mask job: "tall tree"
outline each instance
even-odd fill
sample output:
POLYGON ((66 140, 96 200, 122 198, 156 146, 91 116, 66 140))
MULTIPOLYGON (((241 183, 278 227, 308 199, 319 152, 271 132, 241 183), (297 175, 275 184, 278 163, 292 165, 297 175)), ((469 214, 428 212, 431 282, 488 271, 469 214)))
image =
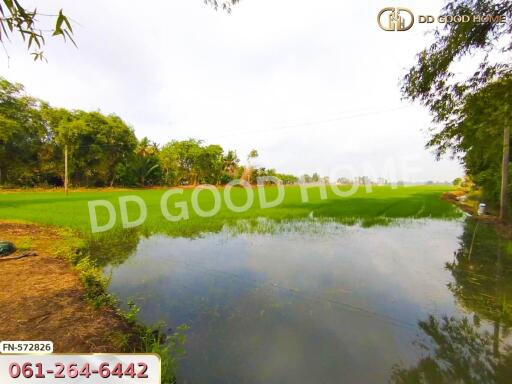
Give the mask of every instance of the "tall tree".
MULTIPOLYGON (((469 15, 471 21, 463 23, 448 23, 434 32, 434 42, 417 56, 417 62, 405 76, 402 90, 406 98, 418 101, 428 107, 433 116, 434 128, 434 137, 427 145, 434 148, 438 157, 457 147, 449 138, 457 136, 451 131, 458 128, 458 123, 463 118, 467 97, 479 91, 499 79, 507 78, 512 72, 512 67, 507 58, 512 49, 512 28, 510 22, 512 15, 512 0, 449 0, 442 11, 442 15, 469 15), (455 64, 469 56, 482 58, 474 72, 464 77, 457 73, 455 64), (475 15, 502 15, 507 19, 507 23, 482 22, 472 17, 475 15)), ((501 173, 504 184, 501 190, 500 203, 502 220, 507 218, 507 183, 509 160, 507 148, 510 140, 508 122, 503 118, 501 129, 503 133, 502 169, 501 173)), ((503 103, 510 102, 505 99, 503 103)))
POLYGON ((193 139, 191 139, 184 141, 175 141, 171 142, 174 151, 176 152, 178 161, 178 180, 180 184, 197 185, 200 174, 198 161, 201 150, 202 141, 193 139))
POLYGON ((168 143, 163 146, 158 155, 159 159, 160 166, 162 170, 163 174, 163 181, 165 185, 178 185, 179 160, 178 153, 173 143, 168 143))
POLYGON ((253 161, 260 156, 256 149, 253 149, 248 153, 247 158, 247 166, 244 170, 242 175, 242 179, 250 183, 253 178, 252 176, 254 171, 254 166, 253 161))
MULTIPOLYGON (((498 202, 500 198, 500 191, 502 196, 507 194, 499 189, 509 186, 507 181, 501 181, 503 175, 508 177, 508 172, 503 172, 502 157, 504 146, 503 127, 508 127, 508 123, 511 119, 512 110, 508 110, 508 105, 511 101, 512 78, 504 78, 487 85, 476 92, 467 96, 460 112, 459 119, 448 122, 443 130, 434 133, 428 145, 441 147, 449 146, 452 152, 456 154, 463 160, 467 173, 471 175, 473 181, 483 189, 485 200, 498 202)), ((508 201, 506 200, 501 204, 501 208, 506 209, 508 201)))
POLYGON ((229 150, 223 158, 223 165, 224 171, 229 177, 234 178, 236 174, 236 171, 238 167, 240 160, 237 155, 235 151, 229 150))
POLYGON ((223 150, 221 146, 217 145, 209 145, 201 148, 200 153, 199 151, 197 162, 199 172, 199 182, 205 184, 216 184, 220 183, 222 175, 223 169, 223 150))
POLYGON ((117 165, 125 160, 135 149, 137 142, 133 129, 123 122, 118 116, 112 115, 105 116, 99 112, 69 111, 60 109, 46 114, 49 118, 54 131, 55 141, 61 152, 67 145, 69 152, 71 174, 74 184, 90 186, 114 185, 117 165))
POLYGON ((139 142, 135 151, 136 156, 131 165, 137 177, 138 185, 145 186, 157 182, 156 172, 160 166, 158 159, 158 155, 159 149, 157 143, 150 141, 147 137, 143 137, 139 142))
POLYGON ((39 153, 42 146, 47 139, 48 133, 39 109, 39 100, 25 94, 23 86, 19 84, 13 84, 0 77, 0 183, 4 182, 33 184, 38 182, 37 177, 39 173, 39 153))

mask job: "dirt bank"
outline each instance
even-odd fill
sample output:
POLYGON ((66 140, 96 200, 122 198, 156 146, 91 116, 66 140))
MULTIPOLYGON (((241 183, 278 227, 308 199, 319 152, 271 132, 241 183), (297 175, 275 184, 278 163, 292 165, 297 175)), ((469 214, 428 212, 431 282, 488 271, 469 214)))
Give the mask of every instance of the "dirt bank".
POLYGON ((474 202, 464 202, 457 199, 460 196, 464 195, 464 192, 460 191, 453 191, 442 194, 442 199, 450 202, 456 205, 461 209, 470 215, 475 220, 485 223, 494 225, 499 234, 508 240, 512 240, 512 223, 504 223, 499 220, 499 218, 493 215, 477 215, 477 204, 474 202))
POLYGON ((0 222, 0 240, 10 241, 23 248, 12 256, 18 255, 27 250, 34 251, 37 255, 14 260, 0 261, 0 340, 50 340, 54 342, 55 352, 120 352, 126 348, 123 336, 130 330, 113 308, 105 307, 96 310, 84 297, 84 289, 77 274, 68 262, 56 255, 57 250, 64 240, 56 230, 31 224, 11 223, 0 222))

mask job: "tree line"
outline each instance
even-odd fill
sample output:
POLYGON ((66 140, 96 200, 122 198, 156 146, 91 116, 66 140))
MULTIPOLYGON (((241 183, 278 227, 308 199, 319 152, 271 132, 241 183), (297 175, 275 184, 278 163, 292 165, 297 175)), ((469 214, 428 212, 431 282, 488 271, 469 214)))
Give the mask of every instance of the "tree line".
POLYGON ((232 150, 225 151, 220 145, 207 145, 201 140, 191 139, 180 141, 174 140, 161 146, 145 137, 139 140, 131 127, 115 114, 106 115, 98 111, 89 112, 52 107, 46 102, 28 95, 21 84, 14 84, 0 77, 0 186, 39 186, 56 187, 64 185, 64 159, 66 147, 68 153, 69 183, 76 187, 151 186, 173 186, 207 184, 225 184, 234 179, 243 179, 255 184, 260 176, 276 176, 286 183, 297 182, 296 176, 277 173, 275 169, 257 168, 250 163, 259 155, 255 149, 248 155, 246 165, 242 165, 237 153, 232 150))

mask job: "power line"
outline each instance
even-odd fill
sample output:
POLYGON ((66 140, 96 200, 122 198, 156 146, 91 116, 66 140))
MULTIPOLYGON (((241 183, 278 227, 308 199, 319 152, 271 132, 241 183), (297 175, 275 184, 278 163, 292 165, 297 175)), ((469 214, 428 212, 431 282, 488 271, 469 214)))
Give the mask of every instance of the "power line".
MULTIPOLYGON (((387 109, 365 112, 361 113, 344 115, 332 118, 321 120, 306 121, 269 128, 255 130, 241 131, 232 131, 224 135, 211 137, 210 140, 214 140, 222 138, 240 135, 253 134, 281 131, 295 128, 310 127, 341 121, 367 117, 406 109, 413 106, 409 105, 408 106, 404 106, 387 109)), ((89 144, 81 144, 72 147, 75 148, 86 149, 94 146, 98 147, 109 148, 124 147, 124 144, 108 143, 93 143, 89 144)))
POLYGON ((228 137, 232 135, 238 135, 252 133, 260 133, 280 131, 295 128, 306 127, 324 124, 341 121, 348 120, 381 114, 391 112, 397 111, 412 107, 412 105, 399 107, 383 110, 373 111, 362 113, 341 116, 334 118, 323 120, 319 120, 303 122, 264 129, 260 130, 246 131, 233 131, 228 134, 222 136, 218 136, 211 138, 214 139, 228 137))

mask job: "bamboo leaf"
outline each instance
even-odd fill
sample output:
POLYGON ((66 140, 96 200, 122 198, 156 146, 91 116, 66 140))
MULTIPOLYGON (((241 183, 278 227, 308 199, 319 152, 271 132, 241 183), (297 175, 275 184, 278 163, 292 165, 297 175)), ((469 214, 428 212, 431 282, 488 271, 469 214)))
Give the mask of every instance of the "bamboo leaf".
POLYGON ((73 44, 74 46, 78 48, 78 47, 73 38, 72 39, 72 35, 67 30, 63 31, 65 32, 65 35, 66 33, 68 37, 73 44))
MULTIPOLYGON (((73 32, 72 26, 67 17, 68 16, 63 15, 63 19, 65 24, 66 24, 67 29, 71 32, 73 32)), ((61 15, 62 14, 62 10, 60 10, 61 15)))
POLYGON ((11 0, 4 0, 4 2, 7 7, 12 14, 13 12, 12 13, 13 6, 13 1, 11 0))

